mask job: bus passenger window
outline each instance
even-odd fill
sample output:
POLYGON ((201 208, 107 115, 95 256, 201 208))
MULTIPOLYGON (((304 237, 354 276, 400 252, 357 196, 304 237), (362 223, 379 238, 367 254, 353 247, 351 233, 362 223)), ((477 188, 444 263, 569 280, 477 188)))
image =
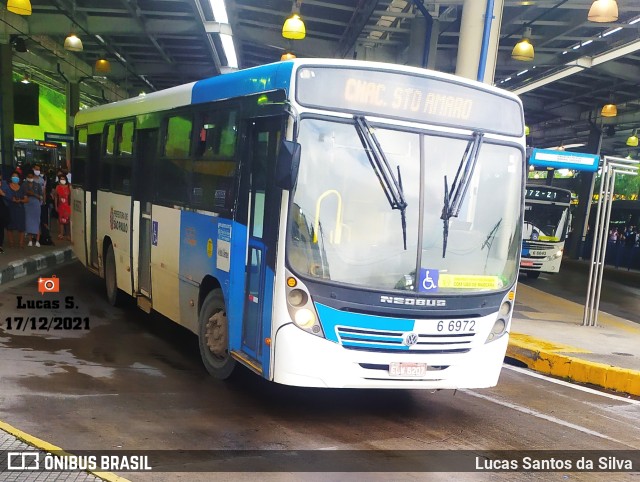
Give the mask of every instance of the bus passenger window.
POLYGON ((184 114, 170 117, 167 124, 163 148, 163 156, 157 162, 156 199, 161 202, 185 204, 189 202, 189 190, 192 168, 192 162, 190 158, 190 151, 192 127, 191 115, 184 114))
POLYGON ((191 202, 199 208, 215 212, 229 211, 233 204, 233 190, 236 167, 235 155, 237 135, 237 115, 235 111, 206 112, 202 115, 196 128, 198 133, 194 155, 191 202))

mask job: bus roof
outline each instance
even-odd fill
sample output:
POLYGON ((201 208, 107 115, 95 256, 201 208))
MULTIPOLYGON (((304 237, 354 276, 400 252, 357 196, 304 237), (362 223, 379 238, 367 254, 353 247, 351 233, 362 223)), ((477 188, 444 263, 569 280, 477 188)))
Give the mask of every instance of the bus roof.
POLYGON ((196 104, 249 95, 279 89, 289 90, 294 68, 301 65, 318 65, 381 69, 432 77, 447 81, 465 84, 493 93, 512 98, 521 104, 520 99, 514 94, 492 86, 453 75, 409 66, 377 62, 334 59, 317 59, 309 58, 273 63, 213 77, 148 94, 79 111, 75 117, 75 126, 161 111, 192 104, 196 104))

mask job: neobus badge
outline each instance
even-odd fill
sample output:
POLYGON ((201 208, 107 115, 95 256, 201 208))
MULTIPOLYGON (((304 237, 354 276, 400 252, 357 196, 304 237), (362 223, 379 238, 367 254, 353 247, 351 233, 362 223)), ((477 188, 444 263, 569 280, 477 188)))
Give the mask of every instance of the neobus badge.
POLYGON ((389 296, 381 295, 380 300, 381 303, 387 303, 403 305, 409 305, 429 307, 441 307, 446 306, 446 300, 442 299, 420 299, 400 297, 389 296))

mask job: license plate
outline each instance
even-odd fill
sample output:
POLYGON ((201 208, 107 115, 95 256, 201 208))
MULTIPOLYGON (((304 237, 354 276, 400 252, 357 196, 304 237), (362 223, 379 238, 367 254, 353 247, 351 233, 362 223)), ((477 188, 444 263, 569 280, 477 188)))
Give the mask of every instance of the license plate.
POLYGON ((533 250, 531 251, 530 252, 530 256, 546 256, 546 251, 533 250))
POLYGON ((426 374, 426 369, 427 367, 425 363, 413 363, 395 362, 391 362, 389 366, 389 372, 391 376, 410 377, 424 377, 426 374))

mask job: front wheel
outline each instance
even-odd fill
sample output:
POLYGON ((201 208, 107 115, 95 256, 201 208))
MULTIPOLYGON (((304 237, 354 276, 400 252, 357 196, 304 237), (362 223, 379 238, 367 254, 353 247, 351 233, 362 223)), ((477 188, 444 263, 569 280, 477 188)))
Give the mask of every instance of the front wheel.
POLYGON ((230 377, 236 366, 236 362, 229 353, 229 327, 223 295, 219 288, 209 293, 202 304, 199 317, 199 345, 201 358, 206 369, 213 377, 222 380, 230 377))

